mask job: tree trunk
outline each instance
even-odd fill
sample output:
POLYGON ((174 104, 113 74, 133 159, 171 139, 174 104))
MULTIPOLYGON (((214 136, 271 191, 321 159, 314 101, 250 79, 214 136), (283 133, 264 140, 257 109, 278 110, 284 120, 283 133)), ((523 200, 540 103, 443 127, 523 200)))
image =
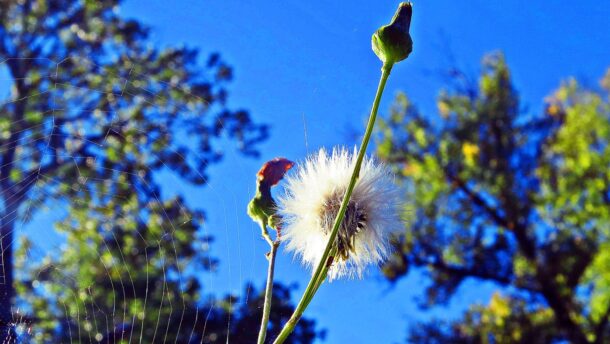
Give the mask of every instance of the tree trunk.
POLYGON ((12 308, 15 294, 14 287, 13 264, 13 241, 14 233, 13 233, 16 214, 5 211, 0 220, 0 233, 1 237, 0 244, 1 251, 0 270, 0 343, 14 343, 16 340, 13 325, 12 308))

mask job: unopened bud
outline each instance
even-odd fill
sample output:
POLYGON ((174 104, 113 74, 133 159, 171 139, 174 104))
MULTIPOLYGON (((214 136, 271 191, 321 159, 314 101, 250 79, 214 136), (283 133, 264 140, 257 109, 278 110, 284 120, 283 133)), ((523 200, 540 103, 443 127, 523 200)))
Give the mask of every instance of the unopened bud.
POLYGON ((255 195, 248 205, 248 215, 256 222, 260 223, 264 226, 270 225, 273 228, 278 228, 280 221, 276 214, 276 204, 271 194, 271 187, 275 186, 283 178, 285 174, 295 163, 284 158, 276 158, 265 163, 257 174, 257 190, 255 195))
POLYGON ((264 164, 257 174, 257 180, 266 183, 270 186, 275 186, 283 177, 286 172, 294 165, 294 162, 284 158, 275 158, 269 161, 264 164))
POLYGON ((406 59, 411 52, 413 43, 409 31, 412 13, 412 6, 411 2, 402 2, 399 6, 390 24, 381 27, 372 35, 372 49, 384 64, 393 64, 406 59))

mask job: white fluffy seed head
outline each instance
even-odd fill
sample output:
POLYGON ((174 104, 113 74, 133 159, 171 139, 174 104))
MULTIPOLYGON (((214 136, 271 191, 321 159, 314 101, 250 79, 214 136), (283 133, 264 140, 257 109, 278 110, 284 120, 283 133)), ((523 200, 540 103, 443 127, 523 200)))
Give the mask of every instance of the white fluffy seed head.
MULTIPOLYGON (((356 150, 351 154, 344 148, 335 148, 331 155, 322 149, 302 163, 295 172, 287 177, 286 194, 279 199, 279 213, 283 219, 282 237, 288 250, 295 253, 308 268, 313 269, 321 258, 328 240, 334 220, 350 180, 356 160, 356 150)), ((336 241, 339 248, 339 253, 329 271, 329 280, 344 277, 361 277, 366 267, 371 264, 380 264, 388 253, 388 236, 390 232, 399 229, 401 225, 398 215, 398 192, 390 172, 385 166, 366 156, 362 164, 359 178, 356 184, 336 241)))

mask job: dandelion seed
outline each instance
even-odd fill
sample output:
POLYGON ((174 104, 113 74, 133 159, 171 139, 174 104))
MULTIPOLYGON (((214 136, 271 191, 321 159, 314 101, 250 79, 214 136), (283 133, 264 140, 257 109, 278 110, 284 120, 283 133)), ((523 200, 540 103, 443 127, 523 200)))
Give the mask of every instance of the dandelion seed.
MULTIPOLYGON (((344 148, 334 149, 330 155, 323 149, 305 161, 294 174, 287 178, 286 193, 279 201, 279 212, 283 219, 284 228, 283 239, 286 243, 287 249, 294 252, 307 267, 314 268, 322 256, 350 179, 356 160, 356 151, 352 155, 344 148)), ((369 158, 365 158, 359 176, 336 239, 337 253, 333 265, 329 270, 329 279, 345 277, 361 277, 365 269, 368 265, 381 263, 388 253, 387 237, 390 232, 401 227, 397 213, 398 191, 393 182, 391 174, 385 166, 369 158)))

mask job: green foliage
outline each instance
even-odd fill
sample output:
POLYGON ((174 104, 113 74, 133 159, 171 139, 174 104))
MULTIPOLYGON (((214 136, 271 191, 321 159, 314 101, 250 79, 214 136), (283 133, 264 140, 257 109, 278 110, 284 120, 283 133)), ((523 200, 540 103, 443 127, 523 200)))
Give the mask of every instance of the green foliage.
MULTIPOLYGON (((22 246, 17 267, 19 271, 29 271, 21 282, 19 293, 31 308, 36 323, 32 330, 34 338, 39 342, 88 342, 101 337, 103 341, 124 342, 142 338, 146 343, 161 339, 188 343, 190 334, 198 326, 199 307, 206 307, 196 275, 184 273, 185 268, 205 271, 214 267, 217 262, 205 253, 210 237, 198 237, 197 230, 202 219, 200 214, 190 212, 180 199, 167 200, 163 205, 156 202, 141 205, 133 194, 119 204, 102 206, 87 202, 70 209, 70 216, 56 226, 67 240, 61 252, 47 255, 40 266, 28 266, 28 244, 22 246), (38 318, 44 319, 43 325, 38 326, 38 318)), ((203 333, 199 331, 194 338, 203 333)))
MULTIPOLYGON (((196 50, 186 47, 155 48, 149 43, 147 27, 118 15, 119 0, 0 1, 0 67, 10 75, 11 97, 0 103, 0 222, 3 271, 5 275, 0 286, 0 342, 12 342, 17 334, 25 341, 47 343, 70 342, 157 342, 202 343, 225 342, 250 342, 257 336, 262 296, 249 285, 251 297, 244 301, 230 295, 219 301, 204 293, 201 275, 215 268, 219 262, 207 253, 211 237, 200 234, 203 213, 187 204, 179 195, 168 199, 158 174, 165 171, 194 186, 205 184, 207 167, 223 158, 220 142, 233 141, 244 155, 256 155, 257 144, 267 136, 267 126, 254 123, 246 111, 228 109, 226 85, 232 79, 232 69, 213 53, 202 66, 196 50), (55 227, 66 240, 59 251, 44 256, 34 255, 38 243, 20 237, 19 251, 13 255, 15 223, 25 223, 44 207, 67 214, 55 227)), ((270 332, 272 336, 291 311, 289 288, 277 286, 270 332)), ((302 321, 293 343, 309 343, 318 335, 312 321, 302 321)))
POLYGON ((537 305, 529 306, 528 301, 521 298, 505 297, 497 293, 492 296, 488 305, 473 305, 460 321, 451 323, 439 321, 425 324, 419 328, 414 328, 408 337, 409 341, 416 343, 546 343, 553 342, 558 331, 553 321, 553 314, 550 309, 537 305))
POLYGON ((390 113, 380 126, 377 153, 392 166, 405 190, 406 216, 411 221, 405 232, 395 238, 396 252, 383 269, 392 282, 408 273, 410 267, 424 267, 429 274, 431 282, 426 291, 426 304, 430 306, 447 302, 464 280, 471 278, 493 282, 509 291, 507 296, 495 295, 488 306, 474 306, 456 323, 431 323, 413 331, 411 340, 440 338, 437 342, 546 342, 566 340, 576 343, 593 342, 600 343, 610 340, 610 294, 608 249, 610 229, 610 104, 607 94, 584 88, 571 79, 546 100, 545 111, 537 116, 523 113, 506 64, 501 54, 485 57, 479 85, 472 85, 458 78, 451 91, 443 91, 438 100, 439 117, 423 116, 404 95, 399 95, 390 113))
MULTIPOLYGON (((121 211, 110 211, 105 207, 71 209, 71 217, 57 225, 68 241, 58 256, 49 254, 39 266, 30 266, 28 253, 32 243, 25 238, 18 253, 17 268, 26 272, 19 289, 25 303, 31 310, 32 324, 29 337, 40 343, 54 343, 61 342, 82 343, 97 342, 128 343, 134 342, 221 343, 250 343, 257 335, 262 315, 263 294, 250 285, 246 286, 243 300, 231 295, 218 300, 204 294, 200 282, 201 273, 214 268, 217 262, 207 254, 207 248, 212 238, 196 235, 201 219, 181 206, 182 200, 173 198, 162 205, 154 203, 143 205, 127 199, 121 211)), ((290 300, 290 288, 277 284, 274 289, 274 301, 269 331, 271 339, 276 335, 293 310, 290 300)), ((313 321, 304 319, 290 343, 310 343, 324 332, 317 332, 313 321)))
MULTIPOLYGON (((215 269, 218 263, 207 251, 212 240, 210 236, 202 236, 198 230, 203 222, 202 214, 188 209, 181 198, 167 200, 162 205, 156 200, 142 205, 135 195, 125 190, 124 197, 114 204, 99 205, 89 200, 71 208, 69 217, 57 224, 57 230, 65 236, 66 242, 61 251, 48 254, 39 265, 33 265, 30 255, 32 243, 24 238, 17 255, 16 269, 23 271, 18 290, 22 303, 29 308, 32 315, 26 322, 32 323, 28 337, 40 343, 70 342, 75 343, 103 342, 124 343, 138 342, 225 343, 229 337, 231 343, 250 343, 257 335, 262 315, 263 294, 250 285, 246 286, 245 300, 229 295, 219 300, 203 293, 201 273, 215 269)), ((290 288, 277 284, 274 290, 274 301, 269 331, 271 339, 276 335, 293 310, 290 300, 290 288)), ((310 343, 323 332, 316 331, 314 321, 306 319, 299 324, 297 334, 290 343, 310 343)))

